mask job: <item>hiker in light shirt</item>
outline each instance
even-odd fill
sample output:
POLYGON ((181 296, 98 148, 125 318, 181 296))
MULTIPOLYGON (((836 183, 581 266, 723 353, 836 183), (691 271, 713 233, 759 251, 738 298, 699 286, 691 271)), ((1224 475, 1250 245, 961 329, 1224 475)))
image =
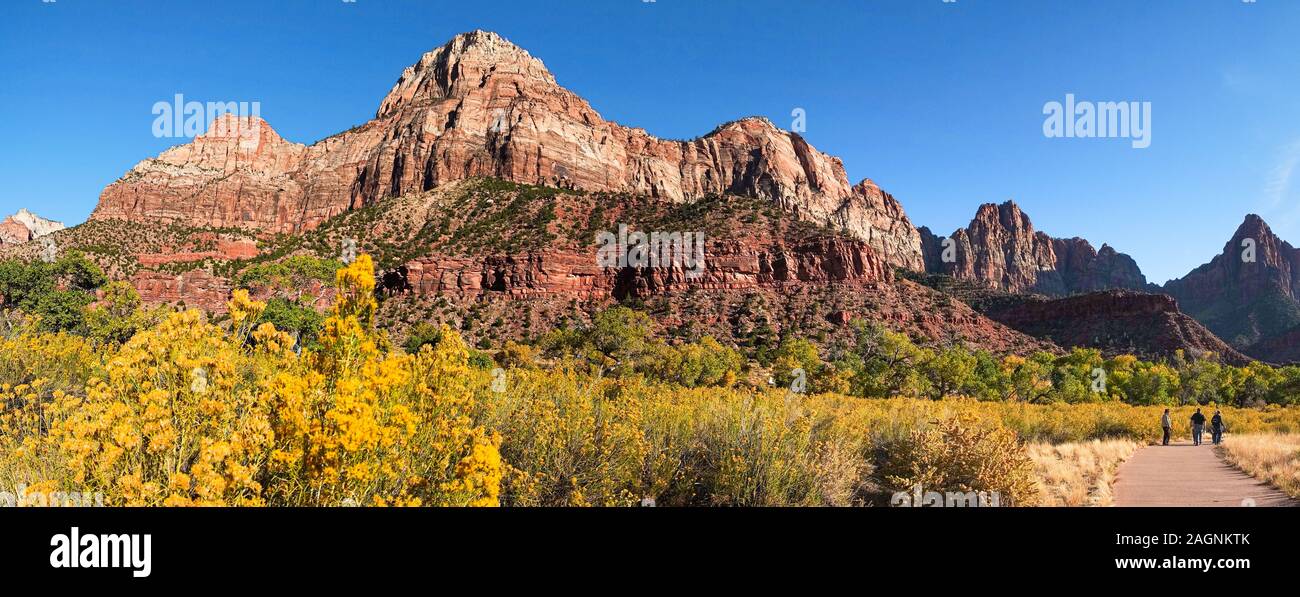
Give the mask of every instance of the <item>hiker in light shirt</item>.
POLYGON ((1202 445, 1202 436, 1206 419, 1202 413, 1200 408, 1197 408, 1195 412, 1191 417, 1193 441, 1196 446, 1202 445))
POLYGON ((1165 409, 1161 419, 1161 423, 1163 430, 1163 434, 1162 445, 1167 446, 1169 445, 1172 432, 1172 423, 1169 409, 1165 409))

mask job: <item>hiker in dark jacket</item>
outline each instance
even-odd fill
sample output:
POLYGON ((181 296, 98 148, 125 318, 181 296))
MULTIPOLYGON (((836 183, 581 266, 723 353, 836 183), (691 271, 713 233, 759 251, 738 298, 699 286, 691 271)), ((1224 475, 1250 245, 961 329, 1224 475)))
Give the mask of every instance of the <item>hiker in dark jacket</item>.
POLYGON ((1212 443, 1216 445, 1220 444, 1225 427, 1220 410, 1216 409, 1215 413, 1211 420, 1212 443))
POLYGON ((1191 417, 1192 431, 1194 445, 1198 446, 1202 444, 1202 436, 1206 419, 1198 407, 1195 412, 1191 417))

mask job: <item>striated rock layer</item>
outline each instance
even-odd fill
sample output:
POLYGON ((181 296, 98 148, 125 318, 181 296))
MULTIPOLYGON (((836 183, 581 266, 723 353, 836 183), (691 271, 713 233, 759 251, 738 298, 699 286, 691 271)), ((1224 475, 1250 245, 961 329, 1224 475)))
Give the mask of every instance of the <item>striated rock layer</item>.
POLYGON ((147 304, 181 304, 215 313, 224 313, 232 288, 231 283, 228 279, 216 276, 204 270, 193 270, 178 274, 172 274, 149 270, 142 270, 131 277, 130 281, 147 304))
POLYGON ((863 240, 891 266, 922 269, 921 238, 895 199, 868 180, 852 186, 840 160, 815 150, 800 135, 780 130, 763 118, 748 118, 729 123, 694 141, 669 141, 603 119, 586 101, 559 85, 542 62, 494 33, 477 31, 458 36, 405 70, 370 122, 308 146, 287 142, 259 119, 222 118, 203 136, 139 164, 103 192, 92 219, 149 219, 215 226, 239 226, 275 232, 302 232, 343 211, 470 177, 489 176, 525 183, 636 193, 676 203, 715 194, 731 194, 768 199, 801 218, 843 229, 863 240))
POLYGON ((751 242, 731 240, 712 243, 699 274, 679 266, 664 268, 599 268, 589 251, 546 251, 517 256, 481 257, 422 257, 406 264, 399 283, 399 288, 419 294, 471 296, 493 291, 514 298, 555 295, 567 295, 583 299, 644 297, 684 290, 745 290, 791 283, 847 283, 874 287, 892 280, 891 272, 877 255, 861 241, 841 238, 826 238, 792 246, 776 243, 769 246, 757 246, 751 242))
POLYGON ((981 205, 969 226, 953 232, 946 261, 944 240, 923 227, 921 232, 926 272, 945 274, 990 288, 1012 292, 1032 292, 1056 296, 1115 288, 1120 289, 1147 290, 1152 288, 1132 258, 1104 244, 1098 251, 1086 240, 1080 238, 1060 239, 1035 230, 1030 220, 1014 202, 981 205))

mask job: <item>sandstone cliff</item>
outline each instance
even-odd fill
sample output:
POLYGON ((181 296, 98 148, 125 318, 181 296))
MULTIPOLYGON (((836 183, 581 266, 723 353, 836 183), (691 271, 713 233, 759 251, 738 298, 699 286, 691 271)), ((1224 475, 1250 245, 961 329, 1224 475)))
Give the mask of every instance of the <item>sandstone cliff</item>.
POLYGON ((11 243, 21 243, 53 233, 66 228, 63 223, 43 218, 31 212, 25 208, 21 208, 19 211, 0 222, 0 244, 11 243))
POLYGON ((1260 358, 1272 361, 1274 352, 1280 354, 1278 343, 1268 340, 1300 325, 1300 251, 1276 236, 1262 218, 1253 214, 1247 216, 1220 253, 1209 262, 1195 269, 1182 278, 1168 281, 1163 290, 1178 299, 1185 311, 1202 321, 1207 327, 1229 342, 1260 358), (1258 344, 1258 349, 1246 348, 1258 344))
POLYGON ((559 85, 541 61, 494 33, 477 31, 460 35, 406 68, 369 123, 307 146, 286 142, 261 120, 223 118, 205 135, 139 164, 103 192, 92 219, 146 219, 214 226, 238 226, 274 232, 303 232, 342 212, 387 198, 432 189, 444 183, 477 176, 490 176, 517 182, 646 195, 668 202, 683 202, 714 194, 733 194, 766 199, 803 219, 843 229, 866 242, 888 265, 922 269, 920 238, 896 200, 868 180, 852 186, 840 160, 817 151, 797 134, 781 131, 763 118, 748 118, 728 123, 693 141, 669 141, 603 119, 586 101, 559 85))
POLYGON ((945 274, 995 289, 1013 292, 1031 292, 1057 296, 1115 288, 1141 290, 1152 289, 1131 257, 1117 252, 1107 244, 1097 251, 1088 241, 1080 238, 1060 239, 1035 230, 1028 216, 1011 200, 1000 205, 982 204, 969 226, 951 234, 951 260, 945 261, 944 240, 924 228, 920 229, 927 272, 945 274))
POLYGON ((702 271, 696 276, 682 267, 656 268, 599 268, 590 251, 552 250, 516 255, 476 257, 429 256, 406 263, 395 280, 397 288, 421 294, 473 297, 489 291, 516 298, 557 295, 582 298, 643 298, 687 289, 733 291, 802 283, 843 283, 871 287, 889 283, 893 276, 880 258, 861 241, 841 238, 814 239, 789 245, 781 238, 724 239, 710 244, 702 271))

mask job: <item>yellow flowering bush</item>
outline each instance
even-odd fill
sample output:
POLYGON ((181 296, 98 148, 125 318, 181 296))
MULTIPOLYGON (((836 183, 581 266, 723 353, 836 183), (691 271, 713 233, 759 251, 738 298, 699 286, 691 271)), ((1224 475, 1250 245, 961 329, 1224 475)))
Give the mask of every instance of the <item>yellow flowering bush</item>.
MULTIPOLYGON (((459 334, 443 325, 408 352, 392 348, 376 327, 374 262, 364 254, 336 273, 337 298, 312 348, 299 347, 294 336, 258 319, 267 306, 243 291, 231 293, 228 324, 218 325, 196 311, 156 311, 131 321, 130 336, 106 319, 102 339, 16 327, 0 338, 0 488, 26 486, 29 491, 101 492, 107 505, 343 506, 626 506, 652 500, 659 505, 805 506, 880 503, 890 492, 920 483, 929 491, 998 491, 1013 504, 1035 501, 1024 458, 1026 442, 1057 443, 1109 438, 1156 440, 1162 406, 1133 406, 1114 400, 1037 404, 1034 399, 1050 382, 1034 361, 1011 356, 989 365, 1004 369, 1014 401, 909 398, 867 399, 831 392, 806 396, 783 388, 739 387, 733 356, 712 340, 670 350, 679 360, 659 382, 638 374, 607 376, 596 362, 562 358, 557 366, 538 366, 545 357, 522 345, 508 345, 498 359, 507 369, 486 370, 459 334)), ((1233 433, 1300 432, 1300 409, 1272 405, 1262 408, 1222 408, 1233 433)), ((861 376, 811 386, 836 392, 856 384, 908 385, 864 364, 861 376)), ((645 345, 644 334, 635 326, 606 321, 610 336, 645 345)), ((1174 431, 1184 434, 1191 407, 1173 408, 1174 431)), ((631 353, 619 341, 591 345, 602 355, 631 353)), ((656 347, 632 355, 671 355, 656 347)))
POLYGON ((263 488, 256 478, 273 438, 264 404, 255 389, 259 373, 274 370, 276 364, 247 356, 242 346, 195 311, 172 314, 160 326, 133 336, 107 364, 105 376, 88 381, 84 395, 65 395, 55 405, 57 414, 49 435, 61 450, 72 484, 105 493, 111 503, 134 505, 232 504, 261 505, 263 488))
POLYGON ((209 322, 197 311, 174 313, 154 327, 137 333, 98 364, 94 346, 66 335, 19 336, 4 342, 25 344, 0 356, 0 449, 0 481, 103 493, 107 504, 152 506, 213 505, 498 505, 504 471, 498 436, 473 423, 466 379, 468 352, 461 337, 447 329, 439 345, 417 356, 386 352, 374 329, 374 272, 368 255, 338 273, 338 298, 317 351, 297 355, 293 337, 270 324, 252 325, 265 306, 242 291, 232 293, 229 330, 209 322))
POLYGON ((447 505, 497 506, 503 467, 499 456, 499 438, 472 424, 464 380, 469 353, 459 335, 446 328, 438 345, 415 356, 384 352, 372 329, 375 310, 373 264, 365 254, 337 273, 338 297, 321 336, 322 350, 307 357, 305 371, 278 374, 266 391, 278 444, 271 456, 271 493, 279 504, 447 505))

